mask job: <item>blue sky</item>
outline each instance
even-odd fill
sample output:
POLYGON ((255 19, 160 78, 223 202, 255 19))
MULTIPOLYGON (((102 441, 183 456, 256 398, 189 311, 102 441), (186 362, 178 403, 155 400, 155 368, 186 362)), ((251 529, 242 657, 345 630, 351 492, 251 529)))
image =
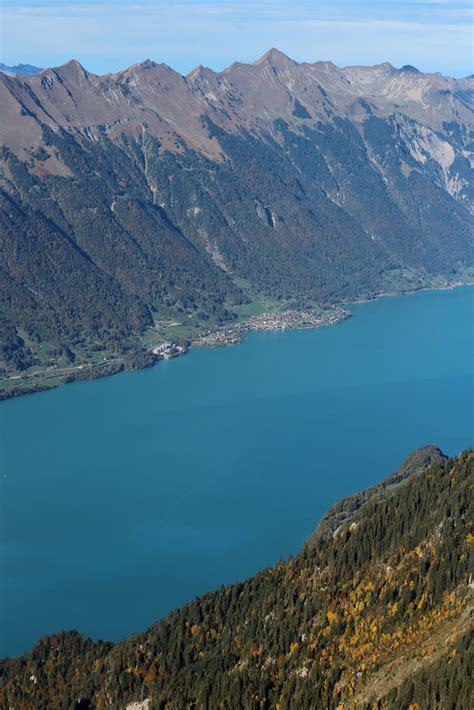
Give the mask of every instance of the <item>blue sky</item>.
POLYGON ((470 1, 443 0, 367 0, 360 2, 353 0, 258 0, 254 2, 226 0, 1 0, 0 60, 11 65, 20 61, 41 66, 55 66, 75 57, 88 69, 96 73, 115 71, 147 58, 166 62, 185 75, 198 63, 220 70, 235 60, 252 61, 274 45, 298 61, 331 60, 341 66, 349 64, 372 64, 389 61, 395 65, 412 64, 425 71, 438 71, 456 76, 473 73, 472 44, 472 5, 470 1))

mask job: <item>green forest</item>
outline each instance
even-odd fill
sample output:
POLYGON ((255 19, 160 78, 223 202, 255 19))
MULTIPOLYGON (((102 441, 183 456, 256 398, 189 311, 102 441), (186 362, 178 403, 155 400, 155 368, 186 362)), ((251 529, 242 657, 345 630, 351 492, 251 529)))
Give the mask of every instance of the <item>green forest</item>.
POLYGON ((436 447, 428 447, 413 454, 397 473, 373 488, 339 502, 328 512, 299 554, 244 581, 200 597, 143 632, 120 643, 93 642, 70 630, 43 639, 25 656, 0 662, 0 706, 14 710, 33 708, 124 708, 127 703, 147 701, 147 707, 163 710, 265 709, 288 710, 311 708, 381 710, 467 710, 471 707, 472 675, 472 574, 474 451, 469 450, 449 460, 436 447))

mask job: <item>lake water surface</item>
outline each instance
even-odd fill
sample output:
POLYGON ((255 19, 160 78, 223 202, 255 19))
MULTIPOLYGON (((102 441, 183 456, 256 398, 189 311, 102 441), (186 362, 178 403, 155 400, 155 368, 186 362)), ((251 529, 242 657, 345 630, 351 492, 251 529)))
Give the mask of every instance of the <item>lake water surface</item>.
POLYGON ((339 498, 376 483, 395 469, 412 449, 434 442, 451 455, 474 443, 473 381, 474 363, 473 330, 474 288, 389 298, 351 307, 354 317, 334 327, 308 331, 253 333, 242 345, 220 349, 199 350, 151 369, 65 387, 0 403, 0 655, 21 654, 42 635, 73 627, 95 638, 117 639, 139 630, 196 595, 244 577, 297 551, 326 509, 339 498))

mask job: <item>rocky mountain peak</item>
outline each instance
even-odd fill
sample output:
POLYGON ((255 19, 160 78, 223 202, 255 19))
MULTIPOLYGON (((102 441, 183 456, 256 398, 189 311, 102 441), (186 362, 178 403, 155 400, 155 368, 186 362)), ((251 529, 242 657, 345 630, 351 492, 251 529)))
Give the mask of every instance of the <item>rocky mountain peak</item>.
POLYGON ((199 65, 193 69, 186 77, 187 80, 198 85, 203 82, 214 81, 219 75, 211 69, 202 65, 199 65))
POLYGON ((64 85, 69 86, 71 90, 79 96, 81 92, 99 77, 89 72, 76 59, 72 59, 67 62, 57 67, 47 68, 36 74, 30 77, 22 77, 22 79, 29 81, 33 87, 39 84, 41 88, 50 92, 55 91, 59 85, 64 85))
POLYGON ((403 65, 400 70, 400 71, 408 73, 417 74, 421 74, 420 70, 419 70, 415 67, 412 65, 403 65))
POLYGON ((266 52, 258 59, 251 64, 255 65, 270 64, 272 67, 279 68, 295 67, 299 64, 294 60, 289 57, 281 51, 275 48, 271 48, 266 52))
POLYGON ((140 76, 149 81, 157 75, 165 75, 181 77, 181 75, 165 63, 158 63, 149 59, 147 59, 142 62, 136 63, 125 70, 116 74, 116 76, 140 76))
POLYGON ((72 59, 65 63, 66 64, 61 65, 53 70, 43 70, 46 71, 54 71, 64 77, 74 79, 88 77, 93 75, 84 68, 79 61, 75 59, 72 59))

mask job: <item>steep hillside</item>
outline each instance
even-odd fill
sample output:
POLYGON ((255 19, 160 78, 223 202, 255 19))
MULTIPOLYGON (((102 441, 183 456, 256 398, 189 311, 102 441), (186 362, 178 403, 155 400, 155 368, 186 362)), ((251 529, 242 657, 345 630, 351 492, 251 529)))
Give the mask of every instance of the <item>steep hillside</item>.
POLYGON ((473 140, 472 109, 473 81, 422 73, 411 67, 380 66, 339 68, 329 62, 299 63, 272 49, 254 64, 234 64, 220 74, 199 66, 185 78, 165 65, 146 61, 116 74, 94 76, 74 61, 29 77, 0 75, 0 136, 1 292, 2 348, 0 359, 8 372, 51 361, 66 348, 76 356, 100 350, 121 357, 126 350, 141 351, 140 333, 157 324, 179 323, 184 337, 200 329, 218 327, 242 314, 242 303, 286 304, 304 310, 389 292, 462 281, 472 265, 471 168, 473 140))
POLYGON ((467 710, 470 706, 472 659, 472 572, 474 453, 472 449, 449 461, 433 446, 414 453, 401 469, 382 484, 338 504, 328 514, 297 556, 250 579, 201 597, 141 634, 119 644, 89 641, 73 631, 43 639, 24 657, 0 663, 0 706, 7 708, 89 708, 122 707, 174 709, 197 708, 275 708, 281 710, 300 708, 445 709, 467 710))

